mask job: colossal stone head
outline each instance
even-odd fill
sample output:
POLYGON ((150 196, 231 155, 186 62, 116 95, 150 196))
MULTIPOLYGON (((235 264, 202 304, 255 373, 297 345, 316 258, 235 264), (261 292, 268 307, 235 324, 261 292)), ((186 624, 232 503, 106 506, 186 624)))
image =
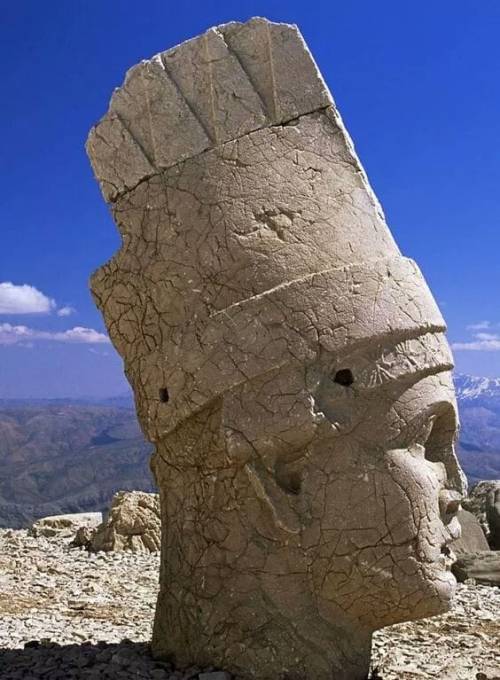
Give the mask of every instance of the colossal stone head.
POLYGON ((92 290, 131 383, 142 428, 155 447, 152 464, 161 495, 163 532, 160 586, 153 640, 153 652, 186 663, 214 664, 249 678, 361 679, 368 673, 371 633, 382 626, 446 611, 456 584, 447 564, 448 544, 457 534, 456 514, 464 482, 454 451, 457 416, 444 321, 416 264, 400 255, 330 95, 296 27, 257 19, 221 26, 135 66, 113 95, 107 115, 91 130, 87 148, 96 175, 123 238, 121 249, 92 277, 92 290))

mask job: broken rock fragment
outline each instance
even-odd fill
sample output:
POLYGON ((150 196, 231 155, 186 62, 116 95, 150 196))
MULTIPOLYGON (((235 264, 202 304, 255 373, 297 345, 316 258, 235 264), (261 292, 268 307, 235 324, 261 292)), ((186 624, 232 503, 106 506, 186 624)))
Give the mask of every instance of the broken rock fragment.
POLYGON ((481 525, 489 543, 490 547, 494 550, 500 550, 500 480, 485 480, 477 483, 472 487, 469 497, 464 500, 464 507, 471 512, 475 514, 481 525))
POLYGON ((476 516, 471 512, 461 509, 458 513, 457 518, 459 522, 461 530, 461 536, 454 540, 451 545, 452 550, 456 553, 470 553, 480 551, 485 551, 489 550, 489 546, 480 523, 476 516))
POLYGON ((500 586, 500 552, 491 550, 468 553, 460 554, 456 562, 453 566, 453 572, 459 582, 463 582, 468 579, 473 579, 476 583, 481 585, 500 586))
POLYGON ((102 520, 102 512, 90 512, 88 513, 75 513, 49 516, 41 518, 35 521, 30 529, 30 533, 35 537, 43 536, 48 537, 58 536, 62 538, 68 538, 74 536, 75 532, 81 527, 88 531, 94 529, 102 520))
POLYGON ((83 530, 77 537, 77 542, 86 547, 92 552, 109 551, 155 552, 160 549, 161 531, 160 521, 159 500, 157 494, 136 491, 130 492, 121 491, 114 495, 109 512, 106 518, 90 535, 83 530))

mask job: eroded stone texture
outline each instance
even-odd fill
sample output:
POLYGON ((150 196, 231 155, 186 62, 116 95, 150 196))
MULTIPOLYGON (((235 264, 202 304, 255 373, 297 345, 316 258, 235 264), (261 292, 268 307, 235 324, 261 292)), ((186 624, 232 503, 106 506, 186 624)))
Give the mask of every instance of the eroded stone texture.
POLYGON ((93 552, 106 551, 156 552, 160 549, 161 531, 159 499, 157 494, 136 491, 132 492, 120 491, 114 495, 108 515, 102 523, 89 535, 82 531, 76 538, 75 545, 83 545, 93 552))
POLYGON ((367 676, 372 631, 384 626, 446 611, 455 588, 446 548, 459 531, 456 515, 464 485, 454 450, 457 416, 444 321, 415 263, 400 254, 330 96, 296 27, 255 19, 221 26, 135 67, 112 99, 109 112, 90 134, 87 152, 124 240, 118 253, 92 277, 92 289, 132 386, 142 427, 155 446, 153 466, 162 501, 162 564, 153 643, 156 655, 174 655, 179 664, 215 665, 245 678, 361 679, 367 676))
POLYGON ((487 480, 476 483, 472 488, 469 497, 464 500, 464 506, 477 517, 482 527, 490 546, 494 550, 500 550, 500 480, 487 480))
POLYGON ((83 528, 90 531, 98 526, 102 520, 102 512, 96 512, 92 513, 78 513, 49 516, 41 518, 34 522, 29 532, 36 537, 42 536, 47 537, 59 536, 63 537, 72 537, 79 528, 83 528))
POLYGON ((453 566, 453 572, 460 583, 468 579, 473 579, 477 584, 496 586, 500 586, 500 553, 497 551, 480 551, 459 555, 457 560, 453 566))
POLYGON ((468 511, 461 509, 458 513, 457 518, 459 522, 461 531, 461 535, 451 543, 451 548, 455 554, 470 553, 489 550, 489 546, 480 522, 474 514, 468 511))

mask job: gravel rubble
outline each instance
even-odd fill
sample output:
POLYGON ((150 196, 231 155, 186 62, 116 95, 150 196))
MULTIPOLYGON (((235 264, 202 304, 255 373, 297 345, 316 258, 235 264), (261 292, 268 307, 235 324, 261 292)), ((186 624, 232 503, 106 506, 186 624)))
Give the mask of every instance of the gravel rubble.
POLYGON ((452 609, 444 615, 396 625, 378 631, 374 634, 372 655, 374 668, 378 667, 382 680, 417 680, 436 678, 445 680, 500 680, 500 588, 467 583, 458 585, 452 609))
MULTIPOLYGON (((158 585, 159 554, 117 552, 92 554, 77 548, 69 548, 68 539, 29 536, 26 530, 0 529, 0 680, 65 680, 84 678, 89 680, 150 678, 156 680, 230 680, 230 675, 217 669, 192 667, 178 671, 169 663, 152 660, 147 642, 150 638, 158 585)), ((374 637, 373 656, 373 680, 418 680, 436 678, 447 680, 500 680, 500 588, 460 584, 452 611, 439 617, 401 624, 377 632, 374 637)))

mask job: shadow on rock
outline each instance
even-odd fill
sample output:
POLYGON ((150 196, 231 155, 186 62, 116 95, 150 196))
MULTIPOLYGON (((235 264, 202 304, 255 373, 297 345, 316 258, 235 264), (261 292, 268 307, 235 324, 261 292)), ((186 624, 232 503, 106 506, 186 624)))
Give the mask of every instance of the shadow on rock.
POLYGON ((231 676, 225 672, 216 671, 212 668, 204 669, 192 667, 183 671, 175 670, 171 663, 152 659, 148 643, 136 643, 126 640, 116 644, 101 642, 94 644, 89 642, 61 646, 56 643, 44 640, 28 642, 23 649, 0 649, 0 680, 68 680, 73 679, 102 680, 106 679, 123 680, 147 678, 154 680, 230 680, 231 676))

